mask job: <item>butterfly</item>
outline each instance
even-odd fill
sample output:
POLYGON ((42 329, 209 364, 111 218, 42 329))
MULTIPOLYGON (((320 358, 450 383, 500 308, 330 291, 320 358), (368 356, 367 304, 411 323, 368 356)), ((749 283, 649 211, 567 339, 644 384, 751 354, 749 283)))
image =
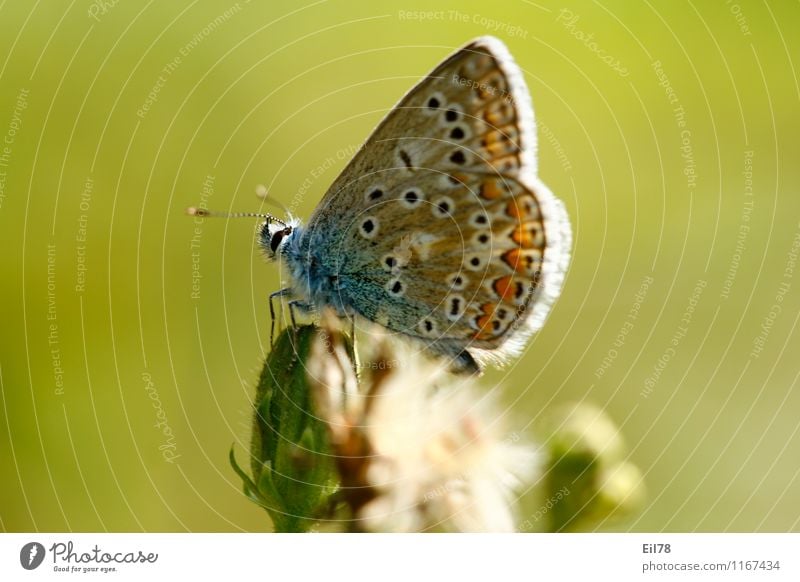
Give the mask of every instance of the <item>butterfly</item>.
POLYGON ((258 241, 267 258, 283 263, 291 284, 270 296, 292 298, 290 306, 308 309, 332 308, 340 317, 363 317, 415 342, 427 352, 448 359, 454 371, 477 373, 486 362, 501 364, 521 351, 529 335, 540 328, 559 293, 570 258, 571 228, 565 207, 537 177, 535 151, 536 139, 532 103, 523 77, 505 45, 494 37, 479 37, 455 52, 408 92, 382 121, 331 186, 305 226, 295 219, 283 221, 268 215, 260 230, 258 241))

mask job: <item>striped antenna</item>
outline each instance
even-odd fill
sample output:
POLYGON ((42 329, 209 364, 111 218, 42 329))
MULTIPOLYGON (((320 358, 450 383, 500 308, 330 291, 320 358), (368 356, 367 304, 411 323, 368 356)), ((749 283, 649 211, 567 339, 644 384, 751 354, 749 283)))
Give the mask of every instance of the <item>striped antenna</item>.
POLYGON ((288 209, 285 205, 274 199, 268 196, 267 188, 263 184, 259 184, 256 188, 256 196, 262 199, 268 204, 270 204, 282 210, 286 215, 290 214, 288 209))
POLYGON ((268 213, 242 212, 237 212, 233 213, 216 211, 194 207, 190 207, 186 209, 186 213, 191 216, 206 217, 236 218, 251 217, 261 218, 265 219, 269 222, 275 222, 284 226, 288 226, 285 222, 268 213))

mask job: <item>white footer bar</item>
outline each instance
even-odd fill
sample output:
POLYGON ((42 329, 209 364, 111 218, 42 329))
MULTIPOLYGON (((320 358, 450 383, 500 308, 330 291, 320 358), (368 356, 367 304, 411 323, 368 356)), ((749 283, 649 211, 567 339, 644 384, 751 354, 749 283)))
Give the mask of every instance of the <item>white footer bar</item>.
POLYGON ((435 580, 668 580, 800 580, 800 534, 520 534, 498 535, 468 534, 375 535, 341 534, 46 534, 0 534, 0 580, 158 580, 189 576, 220 577, 242 576, 241 580, 346 582, 398 580, 420 582, 435 580))

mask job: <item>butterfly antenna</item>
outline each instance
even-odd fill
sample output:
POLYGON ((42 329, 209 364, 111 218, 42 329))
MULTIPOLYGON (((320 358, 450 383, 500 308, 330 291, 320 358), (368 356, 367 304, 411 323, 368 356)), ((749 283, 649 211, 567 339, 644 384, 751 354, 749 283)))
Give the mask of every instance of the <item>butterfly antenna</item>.
POLYGON ((194 207, 190 207, 186 209, 186 213, 191 216, 206 217, 237 218, 251 217, 262 218, 270 222, 275 222, 286 227, 286 223, 280 219, 268 213, 244 212, 238 212, 234 213, 215 211, 194 207))
POLYGON ((264 185, 260 184, 256 187, 256 195, 267 203, 272 205, 278 208, 284 212, 288 216, 290 213, 288 208, 283 204, 279 201, 272 198, 268 198, 268 193, 267 189, 264 185))

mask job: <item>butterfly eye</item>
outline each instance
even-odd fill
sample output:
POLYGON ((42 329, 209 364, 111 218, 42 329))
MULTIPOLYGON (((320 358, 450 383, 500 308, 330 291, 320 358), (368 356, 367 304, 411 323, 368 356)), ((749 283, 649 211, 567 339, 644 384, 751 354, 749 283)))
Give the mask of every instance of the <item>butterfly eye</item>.
POLYGON ((275 253, 279 245, 284 236, 283 231, 278 231, 273 235, 270 244, 271 251, 275 253))
POLYGON ((272 236, 270 243, 270 247, 272 252, 276 252, 282 240, 285 236, 290 234, 292 231, 291 226, 284 229, 276 232, 272 236))

